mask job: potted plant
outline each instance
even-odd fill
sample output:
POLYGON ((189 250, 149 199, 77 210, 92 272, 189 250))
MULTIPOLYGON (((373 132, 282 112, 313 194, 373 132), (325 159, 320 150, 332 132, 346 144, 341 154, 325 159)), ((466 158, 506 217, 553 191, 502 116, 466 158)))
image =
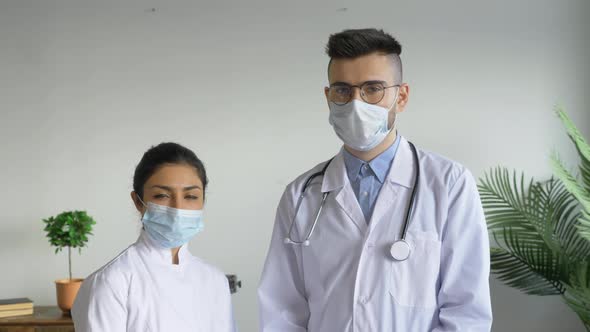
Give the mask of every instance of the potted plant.
POLYGON ((577 314, 588 331, 590 331, 590 147, 573 123, 562 110, 558 109, 557 114, 562 121, 580 156, 579 176, 575 176, 565 167, 556 154, 552 155, 551 160, 555 177, 542 182, 529 179, 503 168, 496 168, 488 173, 480 180, 479 189, 490 233, 498 246, 491 249, 491 269, 501 281, 530 295, 557 295, 562 296, 567 305, 577 314))
POLYGON ((55 247, 56 254, 67 246, 68 255, 69 279, 60 279, 55 281, 58 306, 65 313, 69 313, 73 304, 75 298, 83 280, 79 278, 72 278, 71 253, 72 248, 78 248, 80 253, 82 247, 84 247, 88 240, 88 235, 92 234, 92 227, 95 223, 92 217, 87 214, 86 211, 65 211, 54 217, 50 217, 43 220, 50 244, 55 247))

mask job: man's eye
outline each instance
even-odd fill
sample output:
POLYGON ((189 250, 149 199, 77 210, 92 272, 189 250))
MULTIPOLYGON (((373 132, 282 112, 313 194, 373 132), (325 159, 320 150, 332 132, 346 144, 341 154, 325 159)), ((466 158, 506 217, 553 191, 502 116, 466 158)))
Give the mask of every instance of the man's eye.
POLYGON ((153 198, 160 199, 169 198, 169 196, 165 194, 158 194, 153 196, 155 197, 153 198))
POLYGON ((381 92, 383 89, 382 87, 378 86, 368 86, 364 88, 365 92, 370 94, 375 93, 381 92))
POLYGON ((192 195, 189 195, 185 196, 185 199, 193 200, 197 200, 198 198, 198 196, 192 195))
POLYGON ((340 87, 336 88, 336 93, 340 95, 349 95, 350 93, 350 88, 348 87, 340 87))

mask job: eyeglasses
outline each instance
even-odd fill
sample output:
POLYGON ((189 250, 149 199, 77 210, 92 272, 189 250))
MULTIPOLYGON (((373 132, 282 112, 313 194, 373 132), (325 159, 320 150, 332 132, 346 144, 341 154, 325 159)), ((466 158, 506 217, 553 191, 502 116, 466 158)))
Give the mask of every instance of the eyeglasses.
POLYGON ((384 97, 386 89, 394 87, 400 87, 399 83, 391 86, 385 86, 383 82, 368 81, 360 85, 351 85, 344 83, 335 83, 329 87, 328 99, 338 105, 345 105, 352 100, 353 94, 353 88, 359 88, 361 97, 364 101, 370 104, 378 104, 384 97))

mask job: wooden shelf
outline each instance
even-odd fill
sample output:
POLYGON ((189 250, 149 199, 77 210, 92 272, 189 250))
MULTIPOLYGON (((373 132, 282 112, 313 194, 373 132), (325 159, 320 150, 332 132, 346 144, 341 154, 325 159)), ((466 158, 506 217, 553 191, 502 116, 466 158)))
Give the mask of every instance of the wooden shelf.
POLYGON ((20 316, 4 318, 0 318, 0 332, 74 332, 74 327, 72 319, 69 315, 64 315, 58 307, 54 306, 35 306, 33 315, 20 316))

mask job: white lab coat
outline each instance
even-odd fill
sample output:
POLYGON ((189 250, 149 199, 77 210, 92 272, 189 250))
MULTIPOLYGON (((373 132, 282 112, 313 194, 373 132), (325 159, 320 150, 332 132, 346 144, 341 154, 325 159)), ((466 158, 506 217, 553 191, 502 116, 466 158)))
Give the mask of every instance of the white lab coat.
POLYGON ((138 241, 122 252, 119 256, 91 275, 83 282, 72 309, 72 315, 77 332, 116 332, 120 331, 157 332, 178 331, 227 332, 234 331, 234 325, 228 280, 221 271, 192 256, 185 245, 179 250, 179 265, 173 265, 170 250, 157 247, 143 230, 138 241))
POLYGON ((473 176, 462 166, 437 155, 417 150, 421 171, 414 211, 406 238, 412 249, 409 259, 400 263, 391 258, 390 247, 395 240, 400 238, 404 218, 410 198, 416 170, 411 149, 404 137, 391 168, 377 198, 371 220, 367 223, 348 179, 341 151, 333 160, 323 176, 313 181, 300 208, 293 234, 294 241, 302 239, 311 225, 321 201, 321 192, 330 192, 308 247, 284 244, 302 186, 309 175, 322 169, 324 162, 304 174, 287 186, 278 207, 272 239, 258 290, 261 331, 266 332, 371 332, 490 331, 492 319, 489 288, 489 239, 479 196, 473 176))

